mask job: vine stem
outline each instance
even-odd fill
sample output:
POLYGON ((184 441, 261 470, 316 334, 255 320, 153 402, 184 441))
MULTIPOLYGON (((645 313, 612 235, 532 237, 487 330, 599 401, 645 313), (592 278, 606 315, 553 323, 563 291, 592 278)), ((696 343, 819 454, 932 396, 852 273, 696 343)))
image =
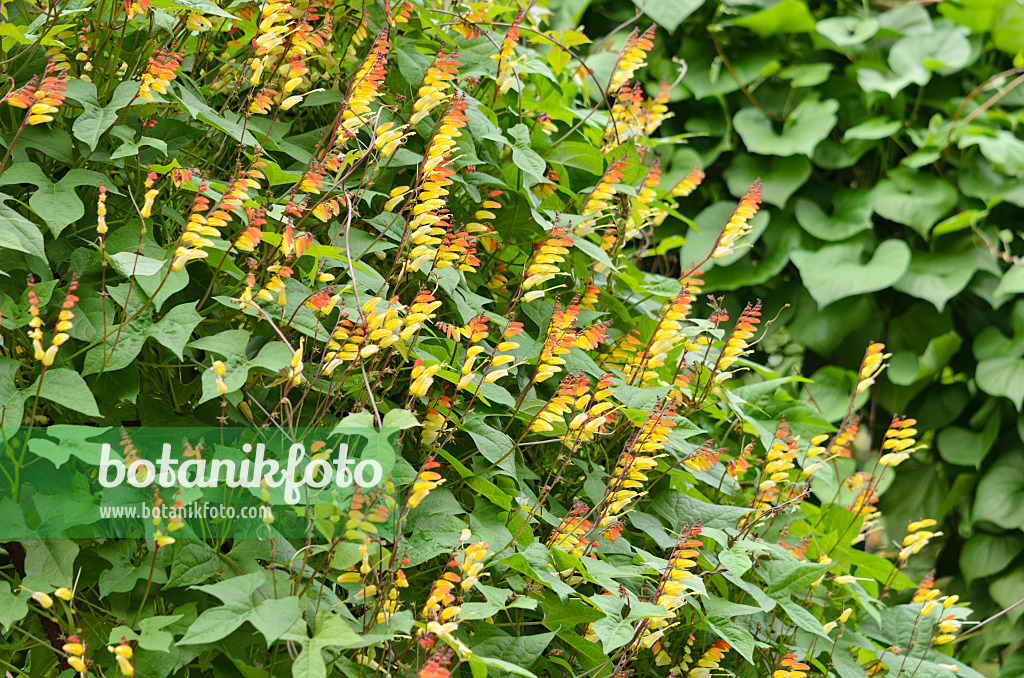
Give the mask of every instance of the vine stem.
POLYGON ((160 546, 156 543, 153 553, 153 555, 144 593, 139 605, 138 609, 132 622, 132 627, 134 630, 142 611, 150 590, 155 569, 155 565, 157 556, 160 546))

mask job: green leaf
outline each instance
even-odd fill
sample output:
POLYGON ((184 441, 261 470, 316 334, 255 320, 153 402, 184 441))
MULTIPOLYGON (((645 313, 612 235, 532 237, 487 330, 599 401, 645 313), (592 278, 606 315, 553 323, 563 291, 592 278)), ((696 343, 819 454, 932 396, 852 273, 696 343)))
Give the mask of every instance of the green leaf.
POLYGON ((298 624, 281 637, 285 640, 300 643, 303 649, 292 664, 292 678, 327 678, 327 667, 323 658, 323 651, 331 647, 342 649, 360 647, 373 644, 374 640, 370 638, 368 643, 366 638, 357 634, 346 621, 334 613, 321 609, 316 616, 311 638, 306 636, 305 624, 298 624))
POLYGON ((70 540, 56 539, 26 539, 21 541, 26 550, 25 567, 26 578, 32 578, 31 586, 38 590, 50 587, 71 587, 74 582, 74 562, 80 550, 78 545, 70 540))
POLYGON ((554 631, 540 634, 515 636, 493 634, 471 645, 474 654, 482 657, 485 662, 489 659, 496 659, 523 667, 532 666, 551 642, 555 635, 554 631))
POLYGON ((23 589, 13 594, 10 584, 5 581, 0 581, 0 631, 6 632, 12 625, 25 617, 29 610, 27 603, 31 595, 23 589))
POLYGON ((674 530, 679 531, 685 526, 693 526, 698 519, 704 527, 727 530, 735 528, 739 520, 751 511, 745 508, 709 503, 693 498, 676 491, 664 491, 655 496, 651 502, 652 510, 667 520, 674 530))
POLYGON ((877 248, 868 262, 861 263, 862 247, 854 244, 829 245, 816 251, 796 250, 790 257, 800 272, 805 287, 820 307, 825 307, 838 300, 864 293, 877 291, 889 287, 902 277, 909 265, 911 257, 910 247, 901 240, 890 239, 882 242, 877 248))
POLYGON ((133 252, 118 252, 113 254, 109 254, 107 257, 117 271, 126 278, 151 276, 159 272, 163 266, 164 262, 159 260, 144 256, 139 253, 133 252))
POLYGON ((676 30, 682 22, 698 9, 704 5, 706 0, 662 0, 658 2, 651 2, 643 0, 633 0, 634 4, 659 25, 671 32, 676 30))
POLYGON ((610 653, 630 642, 634 634, 634 622, 612 615, 607 615, 592 624, 593 630, 597 635, 605 652, 610 653))
POLYGON ((931 252, 914 251, 907 272, 892 286, 897 290, 928 301, 940 311, 944 310, 947 303, 965 289, 977 270, 992 260, 982 249, 971 247, 970 240, 965 240, 951 250, 931 252))
POLYGON ((525 124, 520 123, 509 129, 508 133, 514 141, 511 142, 513 163, 523 171, 525 176, 524 186, 527 187, 546 182, 545 174, 546 164, 542 158, 531 148, 530 133, 525 124))
POLYGON ((756 108, 750 107, 741 108, 734 117, 733 122, 736 130, 748 151, 762 155, 786 157, 801 154, 808 156, 813 155, 815 147, 827 137, 836 124, 839 105, 835 99, 829 99, 822 102, 813 97, 808 97, 801 102, 786 119, 780 132, 776 132, 773 121, 756 108))
POLYGON ((68 84, 68 97, 77 100, 86 110, 75 119, 72 130, 75 137, 95 150, 106 131, 118 120, 120 111, 136 97, 139 89, 139 82, 131 81, 121 82, 114 91, 107 106, 99 106, 95 84, 73 78, 68 84))
POLYGON ((991 395, 1008 397, 1020 412, 1024 403, 1024 359, 1012 356, 1004 356, 980 362, 977 366, 975 375, 979 388, 991 395))
POLYGON ((515 458, 513 451, 514 441, 508 436, 485 423, 484 417, 480 415, 470 415, 461 426, 472 438, 483 457, 493 464, 504 474, 513 478, 517 478, 515 458))
POLYGON ((35 393, 38 387, 39 397, 88 416, 100 417, 96 402, 90 389, 80 374, 72 369, 64 368, 55 369, 51 368, 38 378, 30 388, 31 393, 35 393))
POLYGON ((604 158, 597 148, 586 143, 571 141, 566 141, 547 151, 546 155, 548 163, 559 164, 583 170, 595 176, 600 176, 604 171, 604 158))
POLYGON ((926 238, 933 226, 952 209, 956 202, 956 191, 947 183, 938 177, 901 168, 890 172, 887 179, 880 182, 874 189, 875 199, 874 212, 890 220, 910 227, 926 238))
POLYGON ((894 43, 889 51, 888 62, 893 72, 919 85, 926 85, 931 78, 932 72, 949 73, 959 70, 968 64, 972 57, 971 45, 967 38, 968 30, 958 26, 950 26, 928 32, 905 36, 894 43))
POLYGON ((968 27, 972 33, 983 33, 991 31, 998 26, 1002 11, 1011 0, 959 0, 954 3, 941 3, 937 9, 941 15, 958 24, 968 27))
POLYGON ((903 124, 897 120, 892 120, 886 117, 876 117, 868 120, 846 130, 843 137, 844 140, 874 140, 890 138, 903 128, 903 124))
POLYGON ((993 534, 978 533, 971 537, 964 546, 959 558, 960 569, 967 581, 990 577, 1005 569, 1024 549, 1024 544, 1018 534, 1008 533, 992 535, 993 534))
POLYGON ((864 43, 875 35, 879 28, 878 20, 869 17, 847 16, 825 18, 817 22, 815 28, 818 33, 840 47, 850 47, 864 43))
POLYGON ((763 201, 784 208, 790 197, 804 184, 811 175, 811 163, 804 157, 799 156, 785 157, 764 157, 741 154, 734 157, 732 163, 724 173, 729 190, 737 199, 742 197, 755 179, 761 178, 763 183, 763 201))
MULTIPOLYGON (((263 634, 268 646, 283 636, 300 617, 299 599, 293 596, 278 599, 261 597, 258 603, 253 604, 253 598, 259 588, 265 584, 266 572, 260 571, 212 584, 191 587, 221 599, 223 605, 207 609, 190 625, 185 635, 177 644, 183 645, 212 643, 225 637, 247 621, 263 634)), ((274 589, 268 587, 268 593, 274 589)))
POLYGON ((1001 457, 985 474, 977 487, 972 515, 975 521, 987 521, 1006 529, 1024 529, 1024 455, 1019 451, 1013 451, 1001 457))
POLYGON ((22 216, 15 210, 3 203, 11 197, 0 193, 0 249, 8 249, 18 251, 46 260, 44 249, 43 235, 37 226, 22 216))
POLYGON ((815 30, 815 22, 806 3, 801 0, 781 0, 770 7, 745 17, 734 20, 733 25, 747 28, 764 37, 782 33, 786 34, 811 32, 815 30))
POLYGON ((195 541, 191 541, 187 543, 175 545, 171 570, 165 589, 175 587, 186 587, 204 583, 221 571, 221 562, 211 548, 203 542, 195 541))
POLYGON ((147 335, 155 339, 173 352, 179 359, 183 359, 183 351, 195 328, 202 319, 196 310, 197 302, 188 302, 174 307, 155 324, 150 326, 147 331, 147 335))
POLYGON ((1024 7, 1015 2, 1008 2, 998 20, 992 35, 993 44, 999 49, 1014 56, 1024 50, 1024 7))

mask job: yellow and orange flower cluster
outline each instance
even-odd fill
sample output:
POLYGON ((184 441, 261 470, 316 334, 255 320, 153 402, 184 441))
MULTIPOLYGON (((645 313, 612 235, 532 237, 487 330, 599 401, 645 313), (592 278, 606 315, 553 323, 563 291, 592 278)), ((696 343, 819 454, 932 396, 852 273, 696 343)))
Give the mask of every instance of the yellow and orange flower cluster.
POLYGON ((73 277, 69 287, 68 293, 63 301, 56 325, 48 347, 44 348, 43 343, 42 320, 40 316, 39 302, 36 294, 34 277, 28 276, 28 296, 30 317, 28 334, 32 341, 35 360, 40 361, 45 368, 51 366, 55 359, 59 349, 71 336, 67 333, 73 326, 72 320, 74 317, 73 308, 78 299, 74 293, 78 284, 77 276, 73 277))
POLYGON ((608 89, 609 93, 616 92, 631 79, 637 70, 646 65, 646 57, 654 45, 653 41, 655 30, 653 25, 641 33, 635 28, 627 39, 619 58, 608 89))
POLYGON ((886 432, 882 446, 882 454, 878 461, 879 466, 897 466, 908 458, 910 454, 919 449, 915 437, 918 431, 914 427, 917 423, 916 419, 895 417, 886 432))
POLYGON ((717 384, 732 378, 733 374, 727 370, 741 357, 747 354, 750 345, 750 341, 756 333, 757 326, 760 322, 761 303, 759 299, 755 304, 748 303, 738 319, 718 359, 716 367, 718 374, 714 377, 717 384))
POLYGON ((719 237, 712 252, 711 257, 717 259, 732 254, 739 245, 740 240, 753 229, 749 221, 757 214, 762 198, 762 183, 758 178, 749 188, 730 217, 719 237))
POLYGON ((148 101, 154 101, 152 92, 155 91, 161 94, 167 94, 167 87, 177 76, 177 71, 185 54, 178 52, 173 52, 161 49, 149 58, 148 65, 142 75, 142 80, 138 94, 139 98, 148 101))
POLYGON ((433 64, 429 67, 421 85, 418 90, 412 109, 413 114, 409 119, 409 124, 414 125, 423 119, 435 108, 447 100, 458 72, 459 63, 457 57, 457 52, 447 53, 442 49, 435 58, 433 64))
POLYGON ((559 265, 565 262, 571 248, 574 244, 573 238, 567 234, 562 226, 555 226, 549 233, 527 266, 522 288, 526 293, 522 298, 525 303, 541 298, 547 293, 558 288, 532 289, 539 285, 554 280, 556 276, 563 274, 559 265))
POLYGON ((53 114, 57 113, 65 98, 66 86, 69 80, 66 69, 60 69, 55 61, 50 61, 46 67, 42 81, 37 88, 34 84, 35 78, 6 99, 8 104, 18 108, 27 109, 27 125, 35 125, 50 122, 54 119, 53 114))

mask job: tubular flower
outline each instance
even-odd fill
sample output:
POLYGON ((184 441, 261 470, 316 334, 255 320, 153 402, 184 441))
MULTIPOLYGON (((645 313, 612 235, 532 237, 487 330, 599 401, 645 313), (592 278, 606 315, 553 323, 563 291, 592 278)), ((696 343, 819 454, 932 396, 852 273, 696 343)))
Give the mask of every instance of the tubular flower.
POLYGON ((703 542, 698 538, 701 533, 701 528, 699 522, 685 531, 677 542, 669 560, 669 564, 662 578, 659 588, 660 595, 656 600, 657 604, 664 606, 669 612, 669 618, 674 617, 674 610, 682 605, 689 588, 685 580, 692 579, 695 575, 690 571, 697 567, 696 559, 699 555, 697 548, 703 546, 703 542))
POLYGON ((688 672, 687 678, 710 678, 719 675, 720 662, 732 647, 725 641, 719 638, 712 645, 700 658, 697 662, 697 666, 688 672))
POLYGON ((449 54, 443 49, 436 56, 433 63, 428 69, 421 85, 418 90, 412 109, 412 115, 409 119, 409 125, 414 125, 423 119, 435 108, 447 99, 458 72, 459 64, 456 51, 449 54))
POLYGON ((41 320, 39 316, 38 300, 35 293, 33 277, 28 279, 29 289, 28 297, 30 305, 29 335, 32 339, 35 359, 43 363, 44 368, 52 365, 59 349, 71 336, 67 333, 73 326, 72 320, 75 316, 73 310, 74 304, 80 299, 74 294, 78 284, 77 276, 73 276, 69 288, 68 293, 63 301, 49 346, 44 351, 42 341, 41 320))
POLYGON ((520 348, 520 344, 512 339, 523 332, 523 323, 511 320, 506 326, 501 335, 500 340, 495 348, 495 354, 491 359, 483 379, 483 383, 492 383, 508 375, 510 367, 505 367, 515 362, 515 356, 507 352, 520 348))
POLYGON ((487 251, 492 252, 497 248, 497 241, 489 234, 493 234, 493 230, 486 222, 496 219, 496 214, 492 211, 500 208, 501 204, 494 199, 503 194, 501 190, 493 190, 487 196, 473 215, 472 220, 464 226, 466 233, 477 238, 487 251))
POLYGON ((644 180, 636 198, 633 202, 635 207, 631 209, 627 223, 627 227, 624 234, 624 240, 629 241, 639 236, 659 210, 654 204, 657 197, 656 188, 660 185, 661 173, 659 160, 655 159, 644 180))
POLYGON ((634 73, 640 68, 646 65, 646 55, 654 46, 653 40, 656 28, 652 25, 641 34, 638 29, 634 29, 627 39, 620 56, 608 90, 611 93, 618 91, 623 85, 633 78, 634 73))
POLYGON ((31 598, 37 602, 44 610, 53 607, 53 600, 51 596, 43 592, 36 591, 31 593, 31 598))
POLYGON ((780 496, 780 487, 791 479, 789 472, 795 468, 796 453, 798 449, 796 441, 790 434, 790 427, 781 419, 775 433, 773 441, 765 457, 764 464, 757 478, 757 490, 752 500, 751 508, 755 511, 741 518, 741 525, 756 524, 776 503, 780 496))
POLYGON ((96 229, 98 234, 101 236, 105 235, 108 231, 108 227, 106 221, 107 208, 106 207, 106 189, 101 181, 99 188, 99 195, 97 203, 97 224, 96 229))
POLYGON ((350 134, 366 124, 372 112, 371 106, 379 95, 379 91, 386 77, 386 58, 389 51, 388 34, 388 27, 384 26, 378 34, 370 51, 353 77, 354 84, 351 89, 347 105, 342 114, 342 127, 350 134))
POLYGON ((643 90, 641 84, 637 83, 633 86, 626 85, 618 91, 609 114, 609 121, 606 126, 603 136, 602 152, 607 153, 621 145, 633 137, 641 134, 644 123, 642 119, 643 90))
POLYGON ((412 370, 411 383, 409 390, 411 394, 418 396, 425 396, 433 382, 433 377, 441 367, 441 363, 434 363, 425 367, 422 359, 417 359, 412 370))
POLYGON ((669 355, 679 344, 686 344, 685 325, 693 303, 703 282, 698 276, 684 279, 681 291, 666 307, 645 350, 639 357, 639 361, 635 368, 627 374, 627 381, 632 384, 639 376, 644 383, 658 380, 657 370, 665 365, 669 355))
POLYGON ((257 32, 252 41, 256 56, 250 65, 253 71, 250 81, 253 86, 258 84, 266 64, 266 55, 283 45, 286 35, 291 29, 292 22, 290 13, 293 8, 288 2, 269 2, 263 6, 257 32))
POLYGON ((917 433, 917 429, 913 428, 917 423, 916 419, 895 417, 885 434, 882 449, 883 453, 877 462, 882 466, 897 466, 909 457, 912 452, 916 451, 920 447, 915 447, 916 441, 914 437, 917 433))
POLYGON ((428 320, 432 320, 435 316, 435 312, 442 304, 426 288, 421 287, 409 308, 409 312, 404 321, 404 326, 399 337, 404 341, 408 341, 415 336, 428 320))
POLYGON ((741 238, 750 232, 752 228, 748 222, 756 215, 762 198, 762 183, 758 178, 749 188, 727 222, 717 241, 715 248, 710 257, 717 259, 733 253, 741 238))
POLYGON ((212 21, 198 12, 190 12, 186 21, 186 27, 189 32, 206 32, 212 29, 212 21))
POLYGON ((936 521, 932 519, 924 520, 913 522, 907 527, 907 533, 902 542, 902 547, 899 553, 899 559, 905 562, 912 555, 918 554, 927 545, 931 539, 943 535, 941 531, 936 532, 925 529, 936 525, 936 521))
POLYGON ((132 676, 134 672, 134 668, 131 660, 133 656, 132 649, 123 638, 118 646, 107 646, 108 651, 114 654, 121 674, 125 676, 132 676))
POLYGON ((547 544, 549 548, 557 548, 578 558, 583 558, 593 542, 588 538, 594 526, 586 517, 590 512, 588 505, 577 498, 572 507, 552 533, 547 544))
POLYGON ((77 636, 72 635, 67 638, 68 642, 63 645, 61 649, 68 654, 67 662, 70 667, 80 674, 86 674, 86 665, 84 660, 85 646, 77 636))
POLYGON ((142 81, 138 94, 139 98, 148 101, 153 101, 152 90, 162 94, 167 94, 167 85, 176 78, 178 69, 183 58, 183 53, 160 50, 150 57, 146 69, 142 75, 142 81))
POLYGON ((380 155, 385 158, 389 158, 409 135, 407 132, 409 125, 401 125, 395 126, 394 122, 386 122, 375 129, 374 133, 375 137, 374 148, 380 150, 380 155))
POLYGON ((606 400, 612 395, 611 382, 611 375, 606 374, 598 382, 592 395, 589 388, 589 380, 581 375, 573 385, 573 390, 569 393, 573 399, 572 406, 572 416, 568 424, 568 434, 574 438, 583 441, 592 441, 595 433, 603 429, 608 420, 607 413, 614 408, 614 404, 606 400))
POLYGON ((566 361, 561 356, 570 353, 571 348, 577 340, 577 335, 574 330, 579 310, 575 300, 564 311, 557 303, 548 328, 542 350, 533 379, 534 383, 540 383, 559 373, 566 361))
MULTIPOLYGON (((675 198, 686 197, 693 193, 703 180, 705 176, 699 163, 690 170, 683 178, 676 183, 670 191, 671 198, 667 202, 673 208, 679 206, 675 198)), ((667 210, 658 210, 652 221, 655 226, 660 226, 668 215, 667 210)))
POLYGON ((772 673, 772 678, 806 678, 807 672, 810 668, 807 664, 796 661, 796 653, 789 653, 782 661, 779 668, 772 673))
POLYGON ((671 190, 671 194, 676 197, 686 197, 693 193, 703 180, 705 175, 699 162, 695 167, 688 172, 686 176, 677 183, 671 190))
POLYGON ((653 408, 630 443, 622 452, 610 480, 605 499, 608 503, 607 510, 609 516, 601 521, 602 526, 636 499, 646 493, 640 491, 648 478, 645 473, 657 467, 657 452, 663 450, 670 434, 675 426, 675 412, 673 403, 663 403, 653 408))
POLYGON ((423 428, 421 435, 421 442, 426 445, 433 445, 444 430, 447 420, 447 416, 439 411, 436 407, 441 407, 449 410, 451 406, 450 398, 443 396, 438 399, 435 407, 430 407, 424 417, 423 428))
MULTIPOLYGON (((257 153, 249 169, 241 171, 236 179, 232 180, 220 200, 208 214, 202 214, 209 209, 209 199, 202 195, 208 188, 205 181, 200 185, 185 229, 171 265, 172 270, 180 270, 191 261, 206 258, 209 254, 204 250, 214 244, 208 238, 221 236, 221 229, 226 227, 233 219, 231 213, 239 210, 249 198, 249 191, 258 191, 262 188, 259 180, 266 179, 261 169, 266 166, 257 153)), ((250 229, 245 230, 239 240, 243 247, 255 246, 257 232, 250 229)), ((266 223, 261 214, 254 213, 252 228, 258 228, 257 224, 266 223)))
POLYGON ((435 655, 428 659, 421 668, 417 674, 418 678, 450 678, 451 672, 447 667, 450 662, 450 657, 442 653, 435 653, 435 655))
POLYGON ((885 346, 884 344, 875 342, 870 344, 865 353, 858 375, 857 392, 860 393, 864 392, 874 384, 876 378, 886 367, 885 360, 891 357, 891 353, 883 353, 885 346))
POLYGON ((541 290, 531 289, 552 280, 558 275, 563 274, 559 265, 565 262, 570 249, 574 244, 572 236, 567 235, 563 227, 557 226, 550 231, 546 240, 540 245, 530 263, 526 268, 522 289, 527 292, 523 297, 524 303, 543 297, 546 292, 553 288, 541 290))
POLYGON ((565 425, 565 414, 572 412, 576 385, 581 378, 586 383, 586 378, 581 375, 578 377, 568 376, 563 380, 553 396, 548 401, 543 408, 536 416, 530 426, 531 432, 538 433, 549 432, 554 430, 553 424, 556 422, 563 426, 565 425))
POLYGON ((417 194, 409 226, 411 230, 410 241, 414 246, 409 254, 406 265, 408 270, 417 271, 426 263, 436 261, 438 254, 437 246, 443 243, 442 237, 450 226, 445 208, 449 192, 446 187, 453 183, 454 172, 449 154, 455 146, 455 139, 462 135, 460 130, 469 122, 465 112, 467 105, 463 99, 457 99, 451 103, 426 153, 422 171, 425 178, 417 194))
POLYGON ((710 447, 711 441, 707 441, 684 458, 683 462, 685 466, 693 471, 700 472, 706 471, 715 466, 721 461, 721 451, 710 447))
POLYGON ((850 476, 843 484, 844 488, 851 491, 859 490, 854 500, 847 508, 857 516, 865 516, 860 531, 852 543, 857 544, 863 542, 869 536, 882 529, 879 513, 875 506, 879 500, 875 494, 871 474, 859 472, 850 476))
POLYGON ((217 360, 212 363, 212 367, 214 374, 216 388, 219 395, 223 395, 227 393, 228 389, 224 379, 226 372, 225 364, 221 360, 217 360))
POLYGON ((340 364, 354 361, 358 358, 367 358, 399 341, 403 320, 399 314, 404 308, 396 297, 387 301, 383 313, 378 309, 384 300, 378 297, 374 297, 363 303, 361 309, 362 321, 357 324, 344 317, 349 314, 343 313, 338 325, 328 343, 323 374, 328 375, 340 364))
POLYGON ((719 357, 716 368, 719 372, 715 377, 716 383, 721 383, 732 377, 732 373, 727 371, 736 361, 740 357, 746 354, 750 345, 749 341, 755 334, 760 318, 761 303, 759 299, 754 305, 748 303, 736 323, 719 357))
POLYGON ((658 93, 654 98, 645 103, 644 117, 645 125, 642 133, 647 136, 652 136, 664 121, 674 116, 674 113, 669 112, 667 104, 671 93, 671 86, 663 79, 662 79, 658 93))
POLYGON ((514 54, 519 38, 519 31, 518 24, 523 20, 522 11, 519 11, 505 35, 498 53, 491 56, 491 59, 497 63, 498 69, 495 81, 497 89, 503 94, 508 92, 515 80, 514 69, 515 63, 514 54))
MULTIPOLYGON (((469 345, 466 350, 459 380, 456 385, 456 390, 463 389, 472 382, 477 357, 484 351, 484 347, 479 345, 469 345)), ((488 332, 485 326, 490 319, 482 314, 475 317, 465 326, 459 329, 461 335, 467 337, 470 344, 486 339, 488 332)))
POLYGON ((593 231, 597 222, 603 214, 612 208, 611 202, 616 194, 615 185, 621 183, 623 176, 623 170, 626 165, 626 155, 618 160, 613 160, 593 190, 584 201, 581 212, 586 218, 577 225, 575 231, 579 235, 585 235, 593 231))
POLYGON ((600 288, 599 288, 591 282, 588 284, 586 289, 582 295, 580 301, 580 307, 582 310, 595 311, 597 310, 597 303, 600 297, 600 288))
POLYGON ((59 68, 57 62, 51 60, 46 67, 42 81, 38 88, 34 88, 33 81, 18 90, 7 98, 7 104, 19 108, 27 109, 27 125, 36 125, 52 121, 54 116, 65 99, 66 86, 69 80, 66 69, 59 68))
POLYGON ((445 482, 441 475, 433 470, 440 467, 439 463, 435 461, 432 456, 428 458, 412 486, 411 493, 407 501, 407 506, 411 509, 416 507, 430 492, 445 482))

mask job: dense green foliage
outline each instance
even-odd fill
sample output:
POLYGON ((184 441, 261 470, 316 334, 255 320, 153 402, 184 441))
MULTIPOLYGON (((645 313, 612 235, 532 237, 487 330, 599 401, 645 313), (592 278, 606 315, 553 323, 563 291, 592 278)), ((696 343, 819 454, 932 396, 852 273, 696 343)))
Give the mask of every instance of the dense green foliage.
MULTIPOLYGON (((709 176, 684 210, 706 234, 755 175, 765 181, 764 231, 750 255, 707 271, 708 289, 735 292, 739 300, 756 296, 790 303, 761 347, 779 374, 800 373, 813 379, 801 396, 814 398, 830 419, 841 414, 845 405, 833 395, 848 386, 867 340, 884 341, 894 358, 864 412, 873 426, 893 412, 912 411, 931 438, 930 450, 907 463, 880 506, 895 524, 925 514, 941 520, 948 537, 936 561, 940 576, 958 576, 957 590, 994 612, 1024 599, 1024 418, 1024 268, 1022 240, 1024 211, 1024 87, 1024 7, 1014 1, 965 0, 957 2, 845 4, 790 2, 654 2, 648 13, 674 33, 651 53, 651 70, 668 74, 673 56, 685 59, 690 69, 673 94, 675 117, 664 128, 694 136, 672 155, 671 167, 685 168, 700 160, 709 176)), ((975 651, 986 654, 996 647, 1016 646, 1022 634, 1022 605, 976 641, 975 651)), ((581 18, 588 27, 612 26, 633 15, 626 6, 592 2, 581 18)), ((654 270, 673 270, 684 227, 667 223, 657 233, 658 250, 667 256, 654 270)), ((683 267, 698 256, 705 242, 691 237, 677 257, 683 267)), ((1020 654, 1004 675, 1018 675, 1024 659, 1020 654)))
MULTIPOLYGON (((977 676, 958 636, 972 609, 929 574, 940 539, 937 517, 968 537, 988 531, 994 541, 963 550, 994 568, 988 549, 1001 549, 992 598, 1018 587, 1014 566, 1019 492, 1006 471, 1019 401, 1020 341, 975 318, 1001 298, 1006 327, 1024 333, 1009 264, 971 241, 1016 243, 993 232, 1012 204, 1014 89, 977 114, 985 88, 957 114, 958 101, 1002 62, 1009 39, 980 25, 961 30, 914 4, 858 18, 816 16, 799 0, 738 7, 671 1, 648 9, 671 37, 617 4, 531 6, 211 2, 205 0, 33 3, 3 2, 0 194, 0 401, 5 435, 0 574, 0 666, 14 675, 238 676, 249 678, 352 676, 686 676, 977 676), (82 476, 46 487, 55 469, 98 465, 89 439, 114 430, 128 459, 139 453, 134 427, 358 429, 373 449, 400 455, 380 491, 319 495, 294 508, 272 491, 254 493, 277 514, 234 539, 217 523, 160 522, 139 539, 76 537, 117 499, 82 476), (935 501, 947 478, 936 459, 977 470, 935 501), (282 534, 284 515, 308 519, 307 535, 282 534), (980 477, 978 507, 962 502, 980 477)), ((190 488, 177 498, 215 500, 223 488, 190 488)), ((210 437, 191 457, 226 454, 210 437)))

